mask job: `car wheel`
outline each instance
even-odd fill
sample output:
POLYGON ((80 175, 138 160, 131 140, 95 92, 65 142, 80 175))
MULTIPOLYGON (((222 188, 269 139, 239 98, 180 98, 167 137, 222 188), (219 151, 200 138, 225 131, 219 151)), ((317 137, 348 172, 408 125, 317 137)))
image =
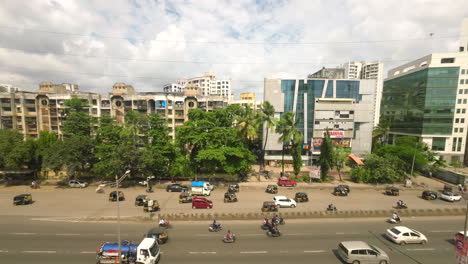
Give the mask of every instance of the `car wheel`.
POLYGON ((351 263, 353 264, 360 264, 360 261, 356 260, 351 263))
POLYGON ((295 208, 296 207, 293 203, 291 206, 291 208, 295 208))
POLYGON ((402 241, 398 244, 402 245, 406 245, 407 244, 406 241, 402 240, 404 241, 402 241))
POLYGON ((425 245, 427 242, 427 240, 422 240, 421 243, 423 245, 425 245))
POLYGON ((382 260, 378 263, 381 264, 386 264, 389 263, 385 260, 382 260))

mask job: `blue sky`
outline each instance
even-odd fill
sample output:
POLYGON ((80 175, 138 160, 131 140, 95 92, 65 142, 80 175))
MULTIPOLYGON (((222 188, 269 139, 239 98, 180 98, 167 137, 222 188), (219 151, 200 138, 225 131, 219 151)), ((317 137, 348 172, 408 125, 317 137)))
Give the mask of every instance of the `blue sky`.
POLYGON ((323 0, 285 1, 237 0, 226 1, 216 0, 116 0, 110 1, 32 0, 28 1, 4 0, 0 5, 0 83, 9 83, 27 90, 36 90, 40 81, 66 82, 79 84, 81 90, 103 93, 110 92, 113 82, 123 82, 131 84, 139 91, 160 91, 165 83, 175 82, 180 78, 196 77, 207 71, 216 71, 218 78, 232 78, 236 97, 241 92, 254 91, 261 99, 263 92, 263 79, 273 77, 302 78, 323 67, 332 67, 351 60, 383 60, 385 70, 432 52, 456 51, 461 22, 464 17, 468 17, 468 1, 454 0, 448 1, 398 0, 393 1, 349 0, 327 1, 323 0))

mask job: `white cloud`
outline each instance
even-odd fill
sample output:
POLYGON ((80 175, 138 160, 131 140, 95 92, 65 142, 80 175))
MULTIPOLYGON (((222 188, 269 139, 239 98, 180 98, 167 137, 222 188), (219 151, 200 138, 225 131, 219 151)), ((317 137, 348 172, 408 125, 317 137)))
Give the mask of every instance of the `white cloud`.
POLYGON ((408 1, 404 0, 388 1, 357 0, 339 1, 255 1, 245 0, 227 1, 191 0, 183 1, 145 0, 81 1, 35 0, 27 1, 5 0, 0 8, 0 83, 9 83, 30 90, 36 89, 40 81, 67 82, 79 84, 82 90, 105 93, 109 92, 113 83, 122 81, 133 85, 139 91, 161 91, 163 84, 179 79, 198 76, 207 71, 215 71, 219 77, 228 77, 233 79, 235 94, 251 90, 261 96, 263 92, 263 81, 265 77, 302 78, 324 66, 334 66, 350 60, 384 60, 386 70, 403 63, 402 59, 415 59, 434 51, 443 52, 457 50, 457 38, 441 38, 458 35, 462 17, 468 17, 468 2, 463 0, 441 1, 408 1), (433 40, 408 40, 416 38, 426 38, 430 33, 434 33, 433 40), (374 42, 364 42, 368 40, 396 40, 402 41, 374 42), (277 44, 298 42, 308 44, 277 44))

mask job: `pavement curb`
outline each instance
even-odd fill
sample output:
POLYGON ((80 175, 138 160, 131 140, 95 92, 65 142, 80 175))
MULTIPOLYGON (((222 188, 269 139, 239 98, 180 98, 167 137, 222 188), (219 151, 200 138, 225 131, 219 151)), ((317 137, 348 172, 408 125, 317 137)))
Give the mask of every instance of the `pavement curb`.
MULTIPOLYGON (((461 208, 438 208, 436 209, 405 209, 399 210, 395 209, 389 210, 347 210, 334 212, 320 211, 301 211, 295 212, 249 213, 177 213, 165 214, 157 213, 150 216, 124 216, 119 219, 122 221, 154 221, 161 218, 172 221, 204 221, 216 219, 217 220, 254 220, 262 219, 266 217, 270 218, 276 214, 286 219, 290 219, 343 218, 347 218, 390 217, 394 211, 403 217, 424 216, 458 216, 465 215, 467 209, 461 208)), ((82 221, 116 221, 118 217, 112 216, 108 216, 106 217, 89 217, 81 218, 82 221)))

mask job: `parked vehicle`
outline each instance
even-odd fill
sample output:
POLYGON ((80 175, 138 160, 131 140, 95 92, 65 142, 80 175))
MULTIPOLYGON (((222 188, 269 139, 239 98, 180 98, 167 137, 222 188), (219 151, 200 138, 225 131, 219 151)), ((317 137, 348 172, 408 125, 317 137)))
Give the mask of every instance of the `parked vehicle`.
POLYGON ((340 243, 339 243, 337 252, 339 257, 346 263, 350 263, 357 264, 355 263, 389 264, 389 258, 387 254, 381 249, 375 246, 367 244, 366 242, 360 241, 345 241, 340 243))
POLYGON ((428 200, 434 200, 438 198, 438 193, 433 191, 432 191, 427 190, 422 192, 422 198, 428 200))
POLYGON ((202 181, 198 181, 196 182, 192 182, 191 185, 191 193, 194 195, 210 196, 211 192, 211 190, 207 183, 202 181))
POLYGON ((267 201, 263 202, 263 204, 262 209, 261 207, 262 212, 276 212, 278 211, 278 207, 275 203, 274 201, 267 201))
POLYGON ((297 202, 308 202, 309 200, 307 193, 301 192, 297 192, 295 195, 294 201, 295 200, 297 202))
POLYGON ((225 203, 238 202, 238 199, 235 193, 231 192, 226 192, 224 195, 224 201, 225 203))
POLYGON ((135 199, 135 206, 142 206, 146 203, 144 202, 149 198, 145 195, 138 195, 135 199))
POLYGON ((182 192, 179 196, 179 203, 191 203, 193 198, 191 193, 186 192, 182 192))
POLYGON ((277 184, 278 186, 289 187, 295 187, 297 184, 297 182, 286 177, 280 177, 277 184))
POLYGON ((397 187, 389 186, 385 188, 385 194, 391 196, 399 196, 399 189, 397 187))
MULTIPOLYGON (((109 193, 109 201, 117 201, 117 191, 113 191, 109 193)), ((124 193, 120 191, 118 191, 119 202, 120 201, 124 201, 125 199, 124 193)))
POLYGON ((70 180, 68 184, 70 186, 68 187, 75 188, 84 188, 88 186, 88 183, 84 181, 78 180, 70 180))
POLYGON ((440 195, 440 199, 445 200, 451 202, 460 201, 462 198, 462 196, 456 193, 448 192, 445 191, 440 195))
POLYGON ((133 244, 129 241, 123 241, 120 246, 120 250, 121 256, 119 256, 119 243, 111 243, 107 242, 100 245, 97 251, 97 264, 112 264, 117 263, 120 261, 124 264, 134 264, 138 263, 145 264, 149 264, 158 263, 160 258, 160 250, 157 241, 153 238, 145 238, 138 244, 133 244))
POLYGON ((274 194, 278 193, 278 186, 276 185, 268 185, 265 191, 268 193, 274 194))
POLYGON ((203 209, 207 208, 209 209, 213 208, 213 203, 212 201, 207 199, 203 197, 194 197, 192 200, 192 208, 197 209, 203 209))
POLYGON ((169 185, 166 187, 166 191, 169 192, 188 192, 188 187, 184 185, 182 185, 178 183, 174 183, 174 184, 169 185))
POLYGON ((404 245, 402 244, 414 243, 426 244, 428 240, 427 237, 418 231, 409 228, 404 226, 396 226, 389 229, 387 229, 385 235, 392 241, 397 244, 404 245))
POLYGON ((168 233, 167 228, 163 227, 156 227, 152 228, 146 233, 144 237, 147 238, 152 238, 157 240, 158 244, 164 244, 168 242, 169 237, 168 233))
POLYGON ((16 205, 21 205, 32 204, 33 200, 32 199, 32 195, 30 194, 22 194, 15 196, 13 199, 13 204, 16 205))
POLYGON ((281 207, 279 208, 284 207, 295 208, 296 206, 297 205, 295 200, 287 198, 288 197, 282 196, 275 196, 273 199, 273 200, 277 206, 281 207))

